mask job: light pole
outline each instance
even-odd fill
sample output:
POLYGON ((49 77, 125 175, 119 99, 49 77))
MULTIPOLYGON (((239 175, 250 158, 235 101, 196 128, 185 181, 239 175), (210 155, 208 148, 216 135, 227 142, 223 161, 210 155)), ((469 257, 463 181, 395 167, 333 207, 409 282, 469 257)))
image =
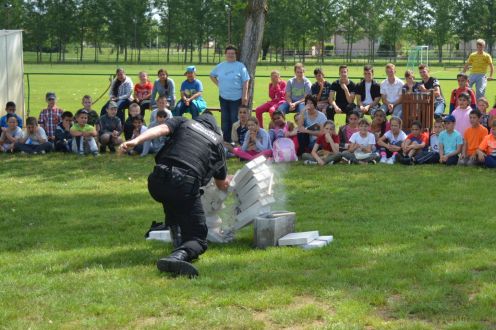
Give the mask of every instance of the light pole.
POLYGON ((228 23, 228 44, 230 44, 232 43, 231 36, 231 32, 232 28, 231 24, 232 18, 232 9, 231 2, 228 3, 230 4, 226 4, 225 7, 227 13, 228 23))

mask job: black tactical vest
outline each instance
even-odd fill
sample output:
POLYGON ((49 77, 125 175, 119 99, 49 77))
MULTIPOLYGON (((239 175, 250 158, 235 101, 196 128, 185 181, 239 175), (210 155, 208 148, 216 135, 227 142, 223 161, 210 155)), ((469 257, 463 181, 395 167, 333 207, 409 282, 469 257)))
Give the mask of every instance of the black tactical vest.
POLYGON ((193 170, 203 183, 210 180, 214 172, 222 167, 225 163, 225 159, 221 136, 213 131, 207 128, 200 123, 193 120, 188 120, 175 130, 169 139, 158 153, 155 158, 157 164, 167 164, 171 162, 183 164, 185 169, 189 169, 193 170))

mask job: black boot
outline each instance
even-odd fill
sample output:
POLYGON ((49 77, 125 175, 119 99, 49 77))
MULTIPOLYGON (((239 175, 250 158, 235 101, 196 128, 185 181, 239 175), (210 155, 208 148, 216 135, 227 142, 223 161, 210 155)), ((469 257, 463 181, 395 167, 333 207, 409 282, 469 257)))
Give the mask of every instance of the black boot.
POLYGON ((157 263, 157 268, 162 272, 166 272, 171 273, 175 275, 182 275, 190 277, 195 277, 199 275, 197 270, 192 264, 187 261, 189 260, 188 253, 184 250, 179 249, 173 252, 168 256, 164 258, 159 259, 157 263))

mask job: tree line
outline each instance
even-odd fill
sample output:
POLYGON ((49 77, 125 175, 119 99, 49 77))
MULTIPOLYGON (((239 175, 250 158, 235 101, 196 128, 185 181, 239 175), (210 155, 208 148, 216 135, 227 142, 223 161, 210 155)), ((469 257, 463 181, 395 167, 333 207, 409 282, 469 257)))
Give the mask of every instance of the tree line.
MULTIPOLYGON (((213 53, 221 53, 224 46, 229 43, 239 45, 242 39, 247 4, 245 0, 76 0, 0 0, 0 29, 24 29, 24 49, 36 52, 38 61, 44 60, 43 56, 49 56, 50 60, 64 62, 67 52, 77 50, 78 59, 82 62, 86 52, 91 52, 94 62, 98 62, 102 48, 111 48, 116 55, 117 62, 141 62, 141 51, 148 48, 164 48, 164 61, 169 62, 172 50, 182 50, 185 62, 193 62, 193 55, 201 63, 213 53)), ((373 62, 375 46, 380 43, 381 49, 396 53, 403 45, 429 45, 437 50, 438 61, 442 61, 444 45, 456 46, 461 41, 469 41, 479 38, 485 39, 489 50, 493 49, 496 38, 496 21, 492 18, 496 12, 496 0, 339 0, 269 0, 262 49, 262 57, 272 52, 283 61, 287 50, 295 50, 303 57, 312 45, 320 49, 332 49, 331 35, 340 33, 347 42, 346 59, 352 59, 353 43, 365 37, 369 40, 369 57, 373 62)), ((325 56, 325 52, 319 52, 319 56, 325 56)))

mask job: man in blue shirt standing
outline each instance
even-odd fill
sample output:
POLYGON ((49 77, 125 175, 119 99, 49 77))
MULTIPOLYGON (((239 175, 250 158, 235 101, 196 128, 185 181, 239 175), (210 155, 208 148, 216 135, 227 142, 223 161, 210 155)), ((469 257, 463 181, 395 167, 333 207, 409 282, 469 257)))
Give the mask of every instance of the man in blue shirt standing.
POLYGON ((219 97, 221 112, 221 125, 224 141, 231 142, 231 130, 233 123, 238 120, 238 111, 240 104, 248 104, 248 86, 250 77, 244 64, 236 60, 236 53, 237 49, 233 46, 227 46, 225 50, 225 55, 226 61, 220 63, 211 71, 210 76, 211 80, 219 87, 219 97))

